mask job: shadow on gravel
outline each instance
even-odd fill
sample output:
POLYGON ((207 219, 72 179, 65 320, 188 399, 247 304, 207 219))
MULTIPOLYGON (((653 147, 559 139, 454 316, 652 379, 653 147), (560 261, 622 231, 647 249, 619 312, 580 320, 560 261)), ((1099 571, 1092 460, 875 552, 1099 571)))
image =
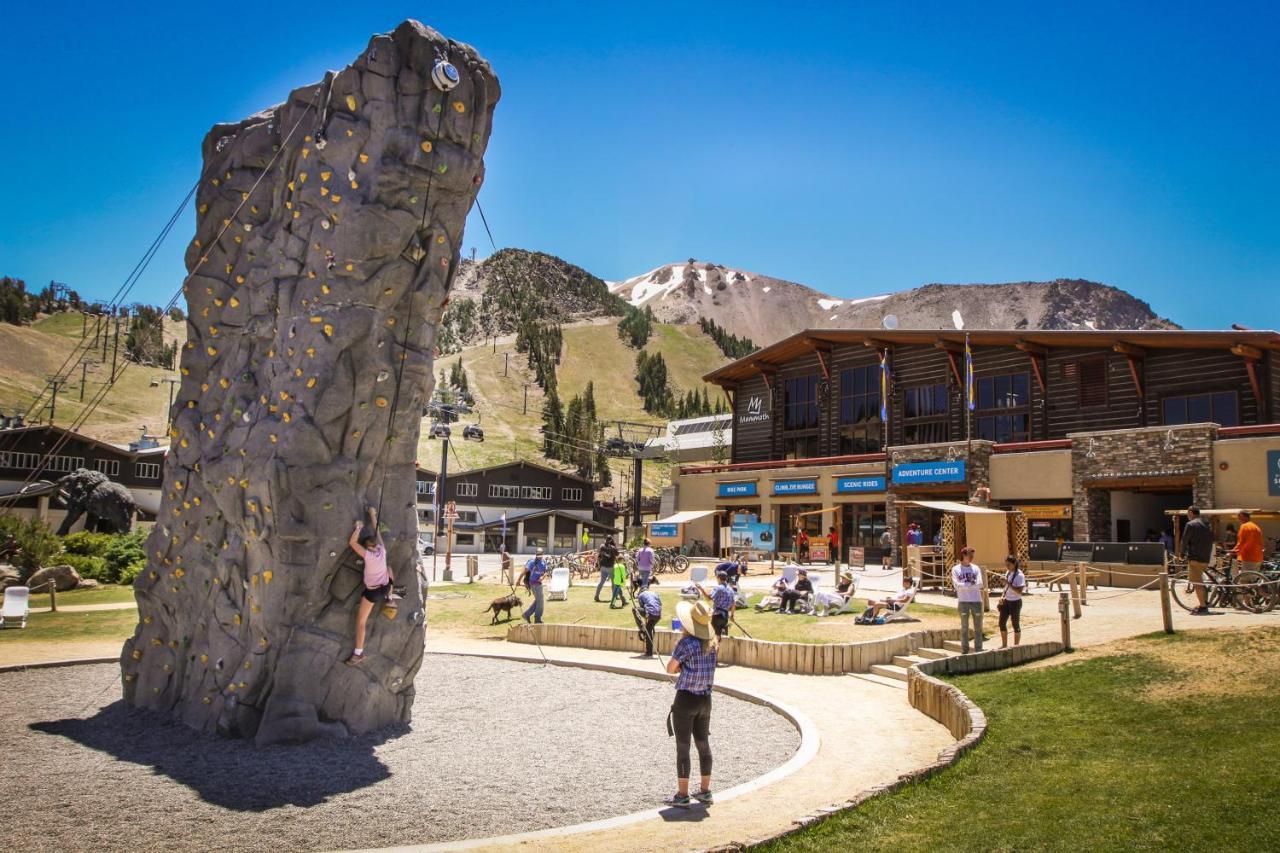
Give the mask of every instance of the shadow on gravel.
POLYGON ((204 801, 235 811, 260 812, 291 805, 303 807, 319 805, 329 799, 388 779, 390 772, 372 751, 387 739, 409 732, 407 725, 344 740, 318 740, 298 745, 257 748, 251 742, 201 734, 171 719, 115 701, 90 718, 31 723, 30 730, 62 737, 120 760, 151 767, 155 774, 166 776, 196 792, 204 801))

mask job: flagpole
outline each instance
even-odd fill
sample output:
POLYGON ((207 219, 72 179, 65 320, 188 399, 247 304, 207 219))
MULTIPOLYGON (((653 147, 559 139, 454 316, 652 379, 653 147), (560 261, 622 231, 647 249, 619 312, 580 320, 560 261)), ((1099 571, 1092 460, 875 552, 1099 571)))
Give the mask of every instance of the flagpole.
POLYGON ((966 431, 966 458, 965 477, 966 489, 968 493, 967 498, 972 496, 972 466, 971 462, 972 444, 971 427, 973 404, 974 381, 972 356, 968 331, 965 333, 966 383, 964 391, 965 401, 966 431))

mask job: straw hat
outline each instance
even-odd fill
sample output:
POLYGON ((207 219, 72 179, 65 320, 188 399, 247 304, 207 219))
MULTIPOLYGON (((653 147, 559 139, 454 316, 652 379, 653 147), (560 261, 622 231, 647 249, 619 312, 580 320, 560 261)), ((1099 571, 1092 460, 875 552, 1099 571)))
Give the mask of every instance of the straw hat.
POLYGON ((704 601, 682 601, 677 603, 676 610, 677 617, 683 631, 699 639, 708 640, 712 638, 713 634, 711 623, 711 610, 704 601))
POLYGON ((842 570, 841 575, 842 579, 852 580, 854 576, 851 570, 842 570))

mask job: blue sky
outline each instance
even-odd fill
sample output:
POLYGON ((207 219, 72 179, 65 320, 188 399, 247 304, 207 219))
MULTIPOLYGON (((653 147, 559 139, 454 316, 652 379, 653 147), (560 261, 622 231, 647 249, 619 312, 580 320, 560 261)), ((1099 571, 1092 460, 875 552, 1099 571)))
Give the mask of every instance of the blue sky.
MULTIPOLYGON (((613 280, 692 256, 801 282, 843 297, 867 295, 924 284, 1088 278, 1126 288, 1187 327, 1280 326, 1280 52, 1274 49, 1280 14, 1266 4, 804 3, 310 3, 178 8, 169 3, 71 4, 45 2, 8 9, 0 43, 10 71, 0 135, 0 271, 38 286, 56 278, 91 296, 111 295, 199 173, 199 142, 212 123, 248 115, 355 58, 371 35, 412 16, 482 50, 503 83, 481 199, 499 245, 548 251, 613 280)), ((182 281, 181 249, 194 231, 189 212, 135 290, 139 299, 163 303, 182 281)), ((486 255, 489 245, 473 212, 466 243, 486 255)))

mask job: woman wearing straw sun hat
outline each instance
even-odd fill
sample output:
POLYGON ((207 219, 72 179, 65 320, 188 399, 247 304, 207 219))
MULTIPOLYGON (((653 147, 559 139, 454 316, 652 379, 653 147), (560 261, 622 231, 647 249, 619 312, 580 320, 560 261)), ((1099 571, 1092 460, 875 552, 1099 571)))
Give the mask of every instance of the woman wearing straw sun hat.
POLYGON ((708 738, 711 718, 711 694, 717 662, 718 641, 712 626, 712 611, 705 601, 681 601, 676 606, 677 617, 684 635, 675 646, 667 665, 668 673, 677 674, 675 697, 668 720, 668 732, 676 736, 678 791, 665 801, 670 805, 685 806, 690 805, 689 778, 691 769, 690 746, 691 739, 698 752, 701 788, 692 798, 709 806, 713 801, 711 790, 712 755, 708 738))

